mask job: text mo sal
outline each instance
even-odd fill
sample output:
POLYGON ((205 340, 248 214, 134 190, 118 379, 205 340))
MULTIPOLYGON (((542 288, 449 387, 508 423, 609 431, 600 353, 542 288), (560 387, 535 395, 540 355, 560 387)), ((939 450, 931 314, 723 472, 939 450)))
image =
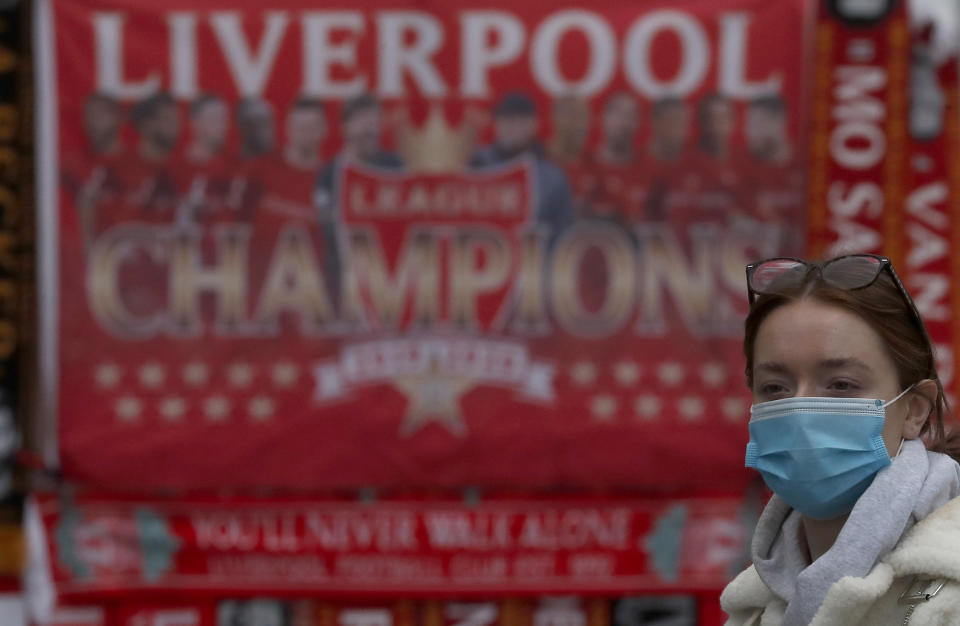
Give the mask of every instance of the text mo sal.
POLYGON ((377 232, 366 227, 346 230, 336 295, 307 229, 288 225, 268 247, 268 260, 260 278, 251 280, 250 226, 225 225, 214 228, 215 254, 205 254, 207 240, 198 232, 144 224, 124 224, 107 231, 94 242, 87 264, 87 292, 92 312, 104 329, 114 335, 131 338, 212 333, 231 336, 271 336, 292 325, 302 335, 315 336, 439 328, 524 335, 548 334, 558 329, 583 338, 604 338, 629 329, 637 335, 654 336, 670 332, 678 323, 699 336, 735 335, 740 331, 745 304, 742 282, 743 265, 751 258, 774 253, 780 235, 774 225, 722 229, 711 225, 692 226, 682 239, 667 225, 639 225, 632 234, 607 224, 583 223, 573 226, 553 242, 536 230, 517 235, 498 228, 463 226, 451 229, 411 229, 393 260, 385 252, 377 232), (133 305, 130 286, 124 279, 144 270, 155 282, 149 311, 133 305), (586 259, 603 259, 600 293, 582 277, 597 263, 586 259))
POLYGON ((127 15, 120 12, 92 12, 96 90, 124 99, 139 99, 165 88, 177 97, 190 100, 203 90, 197 51, 217 50, 240 96, 261 96, 274 78, 278 57, 286 46, 299 46, 301 93, 321 98, 345 98, 367 90, 388 98, 408 96, 482 98, 492 97, 491 71, 527 64, 534 83, 547 94, 577 93, 589 98, 609 87, 619 71, 634 90, 647 97, 686 96, 708 85, 733 98, 748 98, 779 91, 784 77, 779 70, 753 71, 748 66, 752 14, 741 11, 720 12, 708 22, 683 11, 663 8, 638 15, 619 39, 608 17, 588 9, 562 9, 531 23, 506 10, 463 10, 444 17, 420 10, 326 10, 245 12, 235 11, 177 11, 164 13, 167 48, 165 63, 136 67, 126 64, 125 41, 138 36, 127 15), (561 57, 572 33, 585 44, 585 68, 578 77, 566 76, 561 57), (657 67, 657 49, 672 39, 678 46, 670 45, 670 69, 657 67))

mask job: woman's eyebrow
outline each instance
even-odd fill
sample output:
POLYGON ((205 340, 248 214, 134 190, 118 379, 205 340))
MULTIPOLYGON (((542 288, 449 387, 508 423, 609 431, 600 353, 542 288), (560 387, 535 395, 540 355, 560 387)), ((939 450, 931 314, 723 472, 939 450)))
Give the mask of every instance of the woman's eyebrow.
POLYGON ((817 366, 821 369, 832 369, 853 368, 868 371, 872 371, 872 369, 866 362, 854 357, 845 357, 841 358, 834 358, 821 360, 817 366))
POLYGON ((771 361, 769 362, 763 362, 756 365, 754 370, 772 373, 789 373, 790 369, 785 363, 771 361))

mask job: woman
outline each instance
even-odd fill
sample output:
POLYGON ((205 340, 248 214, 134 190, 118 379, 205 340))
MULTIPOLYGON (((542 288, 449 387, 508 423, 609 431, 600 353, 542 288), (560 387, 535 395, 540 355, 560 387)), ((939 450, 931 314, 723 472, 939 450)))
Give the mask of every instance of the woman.
POLYGON ((960 624, 960 464, 960 436, 946 431, 947 406, 943 388, 935 369, 933 349, 914 304, 886 258, 870 255, 850 255, 819 264, 793 259, 770 259, 746 267, 751 308, 745 326, 746 375, 753 397, 746 465, 756 468, 774 493, 760 518, 752 543, 752 565, 730 583, 720 599, 732 625, 960 624))

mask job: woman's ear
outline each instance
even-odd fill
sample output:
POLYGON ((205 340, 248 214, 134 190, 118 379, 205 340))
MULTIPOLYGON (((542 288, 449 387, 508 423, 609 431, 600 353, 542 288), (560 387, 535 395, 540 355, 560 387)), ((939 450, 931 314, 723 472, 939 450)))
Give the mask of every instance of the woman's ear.
POLYGON ((926 424, 935 407, 939 390, 936 381, 931 379, 927 379, 917 383, 907 395, 907 412, 905 418, 903 430, 903 439, 914 439, 920 436, 921 431, 926 424))

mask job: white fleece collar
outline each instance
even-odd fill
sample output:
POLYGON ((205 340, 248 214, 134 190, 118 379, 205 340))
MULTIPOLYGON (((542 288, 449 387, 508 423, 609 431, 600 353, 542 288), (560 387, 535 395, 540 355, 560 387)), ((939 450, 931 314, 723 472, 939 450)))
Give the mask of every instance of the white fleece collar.
POLYGON ((898 577, 919 574, 952 579, 960 582, 960 497, 957 497, 932 513, 916 524, 905 536, 899 545, 883 561, 891 566, 898 577))

